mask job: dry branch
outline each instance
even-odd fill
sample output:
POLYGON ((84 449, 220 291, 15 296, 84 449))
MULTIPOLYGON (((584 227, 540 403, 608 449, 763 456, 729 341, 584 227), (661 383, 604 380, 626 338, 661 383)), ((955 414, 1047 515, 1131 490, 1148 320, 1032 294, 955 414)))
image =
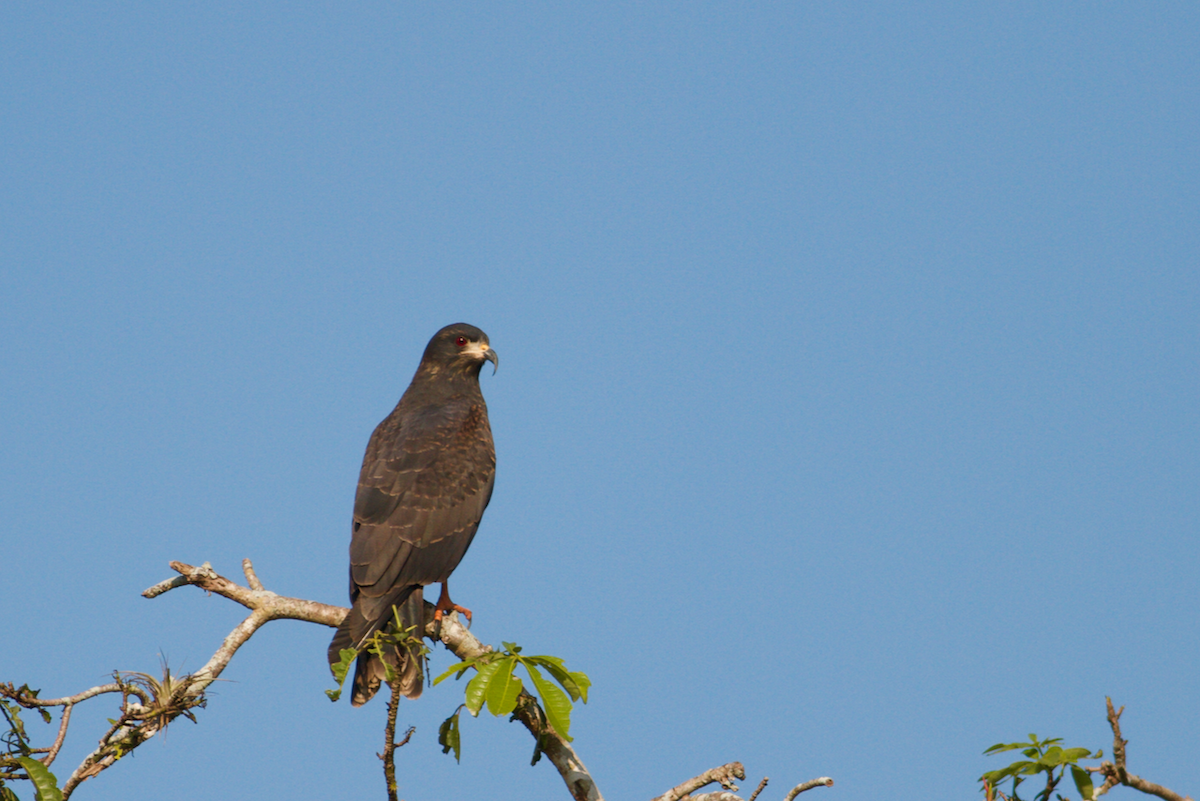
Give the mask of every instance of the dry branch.
POLYGON ((679 801, 694 791, 718 781, 726 790, 736 792, 738 788, 733 783, 734 778, 741 780, 745 779, 744 766, 739 762, 734 762, 708 770, 700 775, 686 781, 657 797, 652 801, 679 801))
MULTIPOLYGON (((95 687, 69 697, 45 700, 22 694, 9 685, 0 685, 0 692, 28 708, 63 706, 65 710, 56 741, 43 761, 47 765, 52 762, 63 742, 74 704, 105 693, 122 693, 122 715, 101 739, 98 747, 82 761, 61 788, 66 800, 80 783, 112 766, 116 761, 162 730, 179 715, 191 716, 189 709, 204 703, 204 690, 219 677, 239 648, 263 625, 272 620, 293 619, 336 628, 348 612, 348 608, 278 595, 264 588, 248 558, 242 564, 248 586, 243 586, 216 573, 208 563, 197 566, 172 561, 169 566, 180 575, 155 584, 141 594, 152 599, 178 587, 193 585, 246 606, 252 612, 226 638, 207 663, 191 675, 164 678, 168 691, 160 699, 145 683, 160 684, 149 676, 131 680, 116 673, 117 682, 95 687)), ((604 801, 592 777, 570 745, 548 726, 534 706, 535 700, 526 693, 514 714, 539 741, 543 753, 556 768, 575 801, 604 801)), ((439 639, 463 661, 490 650, 461 625, 455 613, 436 624, 430 623, 424 635, 432 639, 439 639)), ((388 738, 391 751, 408 741, 394 742, 394 723, 388 738)))
POLYGON ((1132 787, 1142 792, 1154 795, 1169 801, 1193 801, 1190 797, 1184 796, 1169 789, 1128 772, 1126 765, 1127 754, 1126 749, 1128 742, 1122 738, 1119 720, 1125 708, 1115 709, 1110 697, 1106 697, 1107 717, 1114 736, 1113 749, 1114 762, 1103 761, 1099 768, 1088 769, 1104 776, 1105 780, 1101 786, 1096 789, 1093 797, 1098 797, 1119 784, 1132 787))
MULTIPOLYGON (((737 787, 732 783, 732 778, 745 779, 742 763, 734 762, 708 771, 674 788, 652 801, 744 801, 731 790, 737 792, 737 787), (691 796, 691 792, 713 782, 720 782, 726 790, 691 796)), ((835 783, 831 777, 821 777, 798 785, 786 795, 784 801, 793 801, 798 794, 820 786, 831 786, 835 783)), ((754 801, 768 784, 769 779, 764 777, 748 801, 754 801)))
MULTIPOLYGON (((71 709, 77 703, 105 693, 122 693, 121 716, 101 739, 98 747, 75 769, 62 788, 64 800, 83 782, 104 770, 162 730, 181 714, 193 719, 190 709, 204 704, 204 692, 221 674, 239 648, 262 626, 272 620, 293 619, 336 628, 348 613, 348 608, 279 595, 264 588, 248 558, 242 566, 248 587, 217 574, 207 562, 197 567, 180 562, 169 563, 179 575, 156 584, 142 593, 150 599, 189 584, 229 599, 252 611, 226 638, 207 663, 193 674, 173 678, 167 670, 161 682, 145 674, 114 674, 116 682, 91 688, 71 697, 43 700, 0 684, 0 692, 28 708, 62 706, 64 710, 58 735, 43 762, 49 765, 57 755, 69 725, 71 709)), ((574 801, 603 801, 603 796, 573 747, 551 727, 533 696, 523 690, 513 715, 537 740, 539 749, 556 768, 574 801)), ((463 662, 493 650, 475 638, 454 613, 434 623, 430 604, 425 637, 440 641, 463 662)), ((681 801, 693 791, 718 781, 729 791, 737 791, 733 778, 745 779, 743 766, 737 762, 712 769, 658 797, 655 801, 681 801)), ((731 792, 719 792, 690 797, 692 801, 741 801, 731 792)), ((412 731, 401 742, 394 742, 394 718, 389 709, 388 752, 406 743, 412 731)), ((818 779, 795 788, 787 799, 819 784, 832 785, 832 779, 818 779)), ((394 780, 389 776, 389 794, 395 794, 394 780)), ((1162 796, 1169 801, 1191 801, 1177 797, 1162 796)))
POLYGON ((755 801, 759 795, 765 788, 769 782, 769 778, 764 776, 755 790, 748 799, 748 801, 755 801))
POLYGON ((833 786, 834 780, 829 777, 821 777, 808 781, 796 786, 785 797, 784 801, 793 801, 799 794, 820 786, 833 786))

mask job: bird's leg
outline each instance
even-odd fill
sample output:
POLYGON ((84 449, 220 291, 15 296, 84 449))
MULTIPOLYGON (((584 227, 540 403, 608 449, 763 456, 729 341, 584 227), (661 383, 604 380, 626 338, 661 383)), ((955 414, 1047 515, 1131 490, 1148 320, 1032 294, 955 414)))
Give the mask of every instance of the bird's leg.
POLYGON ((465 616, 469 624, 472 619, 472 612, 467 608, 454 604, 451 600, 448 591, 448 582, 443 582, 441 592, 435 608, 434 621, 439 622, 446 613, 452 611, 457 611, 465 616))

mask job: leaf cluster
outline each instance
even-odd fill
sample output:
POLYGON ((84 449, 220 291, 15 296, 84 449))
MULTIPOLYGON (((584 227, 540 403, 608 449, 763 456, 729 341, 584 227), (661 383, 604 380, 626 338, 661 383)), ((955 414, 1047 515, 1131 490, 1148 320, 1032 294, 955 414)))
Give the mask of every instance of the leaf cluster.
MULTIPOLYGON (((529 703, 544 725, 548 724, 558 735, 569 741, 570 715, 575 701, 586 702, 591 680, 582 672, 568 670, 561 658, 547 655, 528 656, 521 653, 521 646, 504 641, 504 652, 491 651, 453 665, 432 681, 435 686, 452 675, 458 680, 473 667, 477 674, 465 685, 465 702, 439 728, 439 742, 443 747, 443 754, 453 750, 457 761, 460 757, 461 743, 458 716, 464 707, 475 717, 485 706, 492 715, 499 716, 512 714, 523 703, 529 703), (537 694, 526 693, 523 700, 524 682, 516 673, 517 668, 523 668, 537 694)), ((541 752, 540 738, 532 761, 537 762, 541 752)))
POLYGON ((367 651, 379 657, 384 665, 386 682, 390 684, 394 680, 395 674, 393 665, 388 656, 399 649, 403 649, 416 659, 426 659, 430 651, 417 633, 417 626, 403 626, 398 608, 393 605, 393 623, 385 630, 377 630, 365 644, 364 649, 346 648, 339 651, 339 661, 330 665, 330 669, 337 683, 337 688, 324 691, 333 703, 340 699, 345 681, 354 662, 362 651, 367 651))
MULTIPOLYGON (((7 761, 20 756, 28 756, 31 752, 30 741, 20 714, 20 706, 0 698, 0 715, 3 715, 7 730, 0 738, 4 746, 4 752, 0 757, 0 766, 7 767, 7 761)), ((9 684, 6 688, 5 696, 18 698, 23 697, 36 698, 40 690, 32 690, 26 685, 14 690, 9 684)), ((43 708, 36 708, 46 723, 51 721, 51 715, 43 708)))
POLYGON ((1069 770, 1078 791, 1085 801, 1092 801, 1094 797, 1094 786, 1089 772, 1077 764, 1080 759, 1100 759, 1103 751, 1097 751, 1093 755, 1088 748, 1061 748, 1062 738, 1050 738, 1040 741, 1036 734, 1030 733, 1028 742, 998 743, 985 750, 984 755, 988 756, 1018 750, 1027 758, 1012 763, 1005 768, 985 773, 979 779, 990 798, 990 788, 995 788, 1001 798, 1008 798, 1012 801, 1022 801, 1018 788, 1026 779, 1044 773, 1046 777, 1046 786, 1034 796, 1032 801, 1048 801, 1056 788, 1069 770), (1012 780, 1011 795, 1006 795, 998 790, 1003 781, 1012 780))
POLYGON ((22 699, 36 699, 39 691, 24 685, 15 689, 11 683, 2 686, 4 698, 12 698, 16 703, 0 698, 0 712, 7 730, 0 737, 4 750, 0 755, 0 801, 17 801, 17 797, 10 788, 5 786, 5 779, 28 779, 34 782, 36 797, 40 801, 62 800, 57 788, 55 778, 40 761, 32 757, 34 753, 47 751, 48 749, 33 749, 24 722, 20 716, 20 705, 35 709, 46 723, 51 722, 51 715, 46 709, 22 703, 22 699))

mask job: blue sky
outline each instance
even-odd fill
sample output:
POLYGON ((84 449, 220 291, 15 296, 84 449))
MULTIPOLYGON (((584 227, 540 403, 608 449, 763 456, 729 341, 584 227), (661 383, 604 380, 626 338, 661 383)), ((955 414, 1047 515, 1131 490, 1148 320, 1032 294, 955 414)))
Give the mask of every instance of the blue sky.
MULTIPOLYGON (((139 591, 169 575, 167 561, 206 562, 233 578, 249 556, 270 590, 344 604, 350 507, 365 440, 403 391, 430 334, 459 319, 487 330, 504 367, 483 377, 499 458, 496 496, 452 585, 483 640, 559 655, 594 680, 591 703, 574 714, 575 744, 608 798, 648 798, 703 770, 735 759, 773 782, 763 801, 808 777, 833 775, 832 801, 918 793, 933 800, 972 797, 988 745, 1035 732, 1110 751, 1103 696, 1125 705, 1131 771, 1190 795, 1200 790, 1200 601, 1200 416, 1200 12, 1194 4, 446 4, 5 5, 0 12, 0 497, 5 513, 1 676, 61 696, 104 681, 113 670, 197 669, 242 616, 231 602, 181 590, 148 602, 139 591)), ((77 798, 384 797, 378 759, 385 707, 328 703, 327 629, 278 621, 239 653, 195 726, 185 721, 81 789, 77 798)), ((418 732, 397 758, 403 798, 565 798, 551 766, 528 767, 531 739, 503 719, 464 720, 462 765, 439 753, 436 725, 457 706, 459 687, 437 686, 400 713, 418 732)), ((112 707, 81 708, 56 770, 65 775, 94 744, 112 707)))

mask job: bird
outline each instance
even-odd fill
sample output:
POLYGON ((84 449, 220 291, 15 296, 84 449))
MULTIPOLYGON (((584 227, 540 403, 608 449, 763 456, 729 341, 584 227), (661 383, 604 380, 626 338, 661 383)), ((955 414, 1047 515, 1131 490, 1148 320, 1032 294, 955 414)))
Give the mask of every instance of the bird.
MULTIPOLYGON (((377 692, 387 673, 379 656, 363 649, 377 631, 392 631, 394 613, 404 629, 415 626, 418 640, 425 628, 424 587, 435 582, 442 585, 434 616, 438 621, 451 610, 463 613, 470 620, 472 612, 451 602, 447 581, 471 544, 493 492, 496 462, 493 437, 478 377, 485 360, 497 371, 500 359, 482 330, 464 322, 441 328, 428 343, 412 381, 391 413, 374 428, 364 455, 354 503, 350 552, 350 611, 337 630, 327 652, 331 666, 341 661, 341 649, 352 647, 358 650, 351 705, 362 706, 377 692)), ((423 683, 422 657, 400 645, 383 650, 389 663, 400 673, 400 691, 408 698, 420 697, 423 683)))

